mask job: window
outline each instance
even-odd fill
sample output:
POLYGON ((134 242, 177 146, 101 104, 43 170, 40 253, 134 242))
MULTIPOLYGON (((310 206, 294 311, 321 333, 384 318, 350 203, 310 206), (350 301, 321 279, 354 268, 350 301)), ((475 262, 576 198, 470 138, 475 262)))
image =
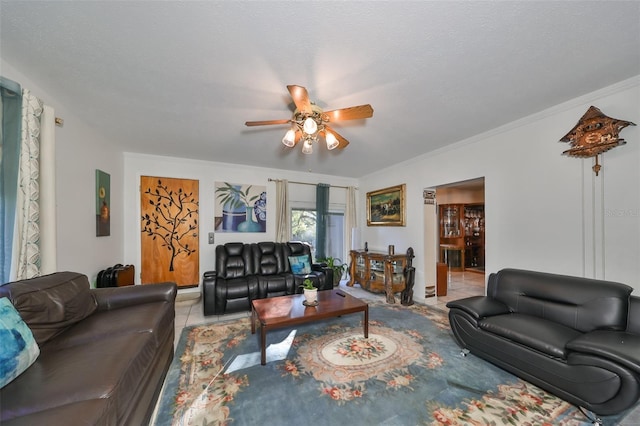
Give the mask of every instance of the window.
MULTIPOLYGON (((316 209, 291 208, 291 229, 293 241, 301 241, 309 243, 311 246, 313 259, 315 259, 316 247, 316 209)), ((344 249, 343 233, 344 227, 344 212, 329 211, 327 230, 327 239, 326 256, 333 257, 342 260, 344 249)))

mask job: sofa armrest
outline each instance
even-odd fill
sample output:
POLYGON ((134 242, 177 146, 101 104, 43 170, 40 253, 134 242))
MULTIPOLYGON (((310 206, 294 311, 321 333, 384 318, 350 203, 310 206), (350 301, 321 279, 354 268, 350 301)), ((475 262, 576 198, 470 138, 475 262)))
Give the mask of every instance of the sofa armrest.
POLYGON ((626 331, 629 332, 640 335, 640 297, 636 296, 631 296, 630 298, 628 318, 626 331))
POLYGON ((159 284, 137 285, 122 287, 113 287, 92 289, 91 291, 97 303, 99 311, 111 310, 152 302, 165 301, 170 303, 174 303, 177 292, 177 287, 175 283, 157 283, 159 284))
POLYGON ((640 374, 640 335, 622 331, 595 330, 591 332, 586 333, 567 343, 567 349, 572 351, 590 354, 606 358, 624 366, 640 374))
POLYGON ((328 267, 326 263, 315 263, 311 264, 311 270, 314 271, 323 272, 327 275, 328 271, 333 271, 333 269, 328 267))
POLYGON ((217 312, 216 305, 216 297, 217 275, 217 271, 208 271, 203 274, 202 288, 203 312, 205 316, 209 315, 218 314, 225 313, 223 312, 217 312))
POLYGON ((448 302, 446 306, 451 309, 456 308, 468 313, 476 319, 479 319, 491 316, 506 314, 510 312, 509 308, 501 302, 486 296, 473 296, 448 302))
POLYGON ((333 275, 334 273, 333 268, 328 267, 326 263, 316 263, 311 265, 311 270, 324 273, 325 277, 324 282, 323 290, 333 289, 333 275))
POLYGON ((312 270, 322 271, 323 270, 329 267, 328 266, 326 263, 313 263, 311 266, 312 270))

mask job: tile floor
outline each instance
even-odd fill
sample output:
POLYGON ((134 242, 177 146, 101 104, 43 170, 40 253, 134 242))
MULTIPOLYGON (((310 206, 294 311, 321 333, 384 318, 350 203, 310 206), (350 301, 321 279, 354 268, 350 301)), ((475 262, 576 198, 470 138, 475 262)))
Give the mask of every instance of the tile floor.
MULTIPOLYGON (((455 300, 471 296, 481 295, 485 295, 485 274, 476 272, 465 271, 463 272, 448 272, 448 284, 447 295, 438 297, 434 304, 446 310, 446 304, 448 301, 455 300)), ((426 304, 431 304, 428 298, 426 304)))
MULTIPOLYGON (((485 291, 485 277, 483 273, 469 272, 449 272, 447 296, 433 297, 426 299, 425 303, 445 309, 448 301, 475 295, 483 295, 485 291)), ((203 316, 202 300, 195 294, 195 298, 188 298, 176 302, 176 314, 175 325, 176 345, 178 341, 183 328, 187 326, 204 324, 230 320, 250 316, 250 312, 245 312, 216 316, 203 316)), ((342 281, 340 285, 347 292, 352 295, 363 299, 378 300, 384 300, 384 295, 380 294, 375 294, 362 289, 359 286, 349 287, 345 286, 346 281, 342 281)))

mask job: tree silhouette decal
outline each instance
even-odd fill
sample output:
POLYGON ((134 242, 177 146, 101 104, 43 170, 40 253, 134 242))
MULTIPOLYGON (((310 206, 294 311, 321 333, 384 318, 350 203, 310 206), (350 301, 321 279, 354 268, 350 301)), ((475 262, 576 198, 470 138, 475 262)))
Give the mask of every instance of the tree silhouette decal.
POLYGON ((143 223, 142 232, 155 240, 159 238, 162 242, 161 246, 172 252, 169 271, 174 271, 174 259, 179 255, 184 253, 188 256, 197 251, 181 241, 185 236, 190 235, 197 237, 197 227, 198 203, 193 196, 193 192, 187 194, 181 187, 176 191, 171 190, 159 179, 154 192, 148 187, 144 193, 150 196, 149 202, 155 209, 152 214, 147 213, 140 217, 143 223))

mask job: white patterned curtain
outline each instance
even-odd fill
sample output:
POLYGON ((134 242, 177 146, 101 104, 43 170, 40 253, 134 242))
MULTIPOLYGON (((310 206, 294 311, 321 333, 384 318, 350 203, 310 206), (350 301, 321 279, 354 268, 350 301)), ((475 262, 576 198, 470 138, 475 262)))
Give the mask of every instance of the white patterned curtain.
POLYGON ((290 240, 291 236, 291 214, 289 206, 288 185, 288 180, 276 180, 276 233, 275 238, 276 242, 286 242, 290 240))
POLYGON ((22 113, 22 128, 20 150, 15 234, 14 238, 13 261, 11 273, 11 280, 19 280, 39 276, 41 272, 40 237, 40 207, 39 203, 40 193, 39 185, 40 169, 39 165, 40 157, 40 122, 44 104, 27 90, 23 88, 22 113))
POLYGON ((352 246, 352 230, 357 227, 356 204, 356 189, 353 185, 346 188, 346 201, 344 221, 344 239, 345 255, 344 260, 349 258, 348 254, 352 246))
POLYGON ((56 271, 56 228, 55 203, 55 114, 53 109, 43 105, 42 101, 31 94, 29 90, 22 89, 22 112, 17 197, 10 279, 15 280, 25 279, 56 271))

